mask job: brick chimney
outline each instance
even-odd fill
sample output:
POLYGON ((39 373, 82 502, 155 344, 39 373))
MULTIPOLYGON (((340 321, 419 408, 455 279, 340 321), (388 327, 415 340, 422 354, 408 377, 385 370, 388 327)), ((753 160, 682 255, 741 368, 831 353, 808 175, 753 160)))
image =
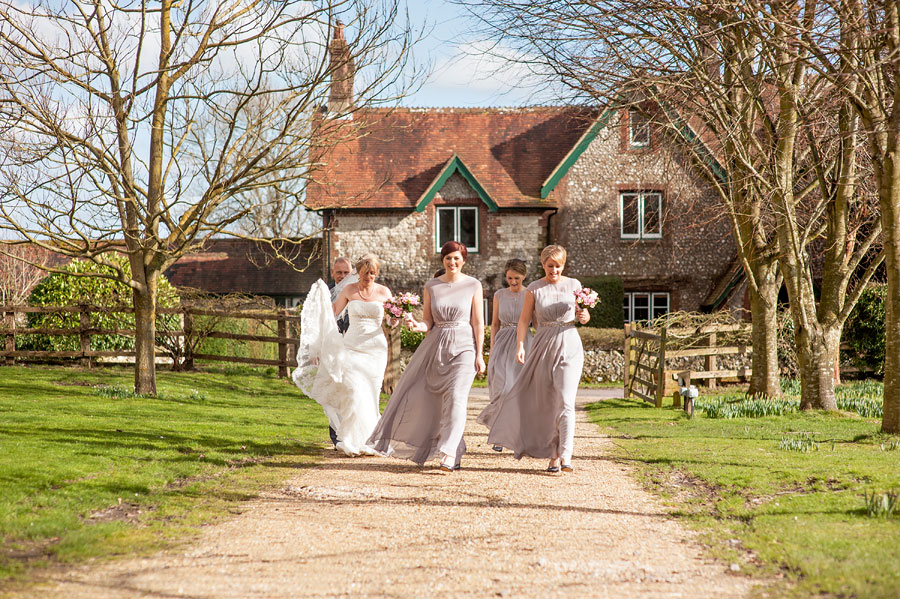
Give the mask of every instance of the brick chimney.
POLYGON ((336 115, 345 114, 352 108, 355 67, 350 50, 344 35, 344 25, 337 20, 334 30, 333 36, 329 44, 331 79, 328 112, 336 115))

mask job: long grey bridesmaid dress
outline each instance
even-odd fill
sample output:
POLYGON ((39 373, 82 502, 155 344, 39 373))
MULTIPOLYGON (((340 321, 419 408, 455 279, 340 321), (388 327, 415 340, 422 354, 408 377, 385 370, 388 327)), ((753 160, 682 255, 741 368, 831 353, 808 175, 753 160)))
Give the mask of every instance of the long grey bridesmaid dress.
POLYGON ((471 319, 473 297, 481 287, 481 282, 467 275, 452 283, 447 283, 437 278, 429 280, 425 287, 431 298, 431 308, 434 324, 412 357, 368 442, 369 446, 384 454, 410 460, 420 465, 442 453, 455 456, 458 464, 466 449, 463 436, 466 419, 467 400, 475 374, 475 342, 471 319))
POLYGON ((530 284, 527 289, 534 295, 535 303, 533 320, 536 332, 521 372, 513 385, 501 395, 499 407, 488 437, 488 442, 511 449, 517 459, 525 455, 537 458, 562 458, 562 463, 568 464, 572 457, 575 425, 574 402, 583 367, 584 355, 580 335, 574 327, 575 309, 574 292, 581 287, 579 280, 564 277, 557 284, 551 284, 541 279, 530 284))
MULTIPOLYGON (((508 390, 519 376, 523 366, 516 361, 517 345, 517 326, 524 302, 525 290, 515 293, 505 288, 495 291, 494 300, 497 306, 500 329, 491 339, 490 357, 487 370, 490 402, 478 416, 477 421, 490 429, 499 408, 499 399, 504 391, 508 390)), ((526 355, 530 348, 533 335, 528 330, 525 340, 526 355)))

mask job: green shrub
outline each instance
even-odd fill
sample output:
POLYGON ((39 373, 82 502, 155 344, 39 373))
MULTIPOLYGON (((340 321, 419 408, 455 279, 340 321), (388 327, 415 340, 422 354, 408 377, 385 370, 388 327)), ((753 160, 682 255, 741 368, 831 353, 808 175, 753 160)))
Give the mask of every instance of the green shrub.
POLYGON ((408 330, 405 326, 401 328, 401 347, 411 351, 415 351, 425 337, 425 333, 408 330))
MULTIPOLYGON (((39 282, 32 291, 28 304, 34 306, 70 306, 82 304, 105 307, 121 306, 130 308, 133 304, 132 290, 129 286, 116 280, 92 276, 73 276, 77 274, 114 274, 113 268, 82 260, 74 260, 61 269, 69 274, 56 273, 49 275, 39 282)), ((76 351, 80 349, 80 339, 77 335, 33 335, 23 343, 28 349, 48 351, 76 351)), ((40 314, 35 313, 28 316, 29 328, 77 328, 80 324, 80 315, 76 313, 62 313, 40 314)), ((91 327, 107 329, 135 329, 134 315, 127 313, 91 313, 91 327)), ((99 351, 134 349, 134 337, 123 335, 93 335, 91 339, 91 349, 99 351)), ((164 277, 160 277, 158 288, 158 307, 177 307, 179 303, 177 292, 164 277)), ((179 328, 177 315, 158 315, 157 326, 159 330, 179 328)), ((127 258, 117 256, 109 258, 130 274, 130 268, 127 258)))
POLYGON ((870 369, 879 375, 883 374, 885 354, 885 308, 886 284, 872 284, 864 290, 846 323, 843 332, 843 338, 851 348, 853 364, 862 369, 870 369))
POLYGON ((595 307, 589 310, 591 318, 587 326, 597 328, 624 328, 623 315, 624 287, 621 277, 613 276, 586 276, 577 278, 584 287, 590 288, 597 292, 599 299, 595 307))

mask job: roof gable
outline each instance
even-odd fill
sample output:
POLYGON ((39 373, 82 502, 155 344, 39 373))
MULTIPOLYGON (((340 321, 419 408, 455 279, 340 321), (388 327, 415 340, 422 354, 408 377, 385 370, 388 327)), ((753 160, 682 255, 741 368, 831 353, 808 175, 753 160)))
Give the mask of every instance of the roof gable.
POLYGON ((362 134, 334 146, 321 159, 322 166, 307 189, 307 203, 313 209, 346 208, 386 208, 415 210, 426 206, 450 176, 459 172, 491 209, 553 207, 560 198, 555 195, 540 196, 542 184, 595 121, 598 113, 597 108, 569 106, 517 109, 374 109, 359 111, 354 117, 362 134))
POLYGON ((486 204, 491 212, 497 212, 498 206, 481 184, 459 157, 460 156, 454 154, 440 172, 433 182, 425 191, 419 199, 415 206, 416 212, 423 212, 427 206, 441 189, 447 181, 453 174, 458 172, 469 184, 477 194, 480 199, 486 204))
MULTIPOLYGON (((613 115, 619 110, 623 109, 622 105, 613 106, 606 109, 594 123, 587 129, 579 140, 560 162, 544 182, 541 188, 541 198, 547 198, 552 191, 603 129, 607 126, 613 115)), ((715 177, 722 183, 728 182, 725 171, 708 145, 689 123, 684 119, 666 102, 660 102, 667 116, 678 130, 678 132, 693 149, 696 153, 697 158, 705 163, 715 177)))

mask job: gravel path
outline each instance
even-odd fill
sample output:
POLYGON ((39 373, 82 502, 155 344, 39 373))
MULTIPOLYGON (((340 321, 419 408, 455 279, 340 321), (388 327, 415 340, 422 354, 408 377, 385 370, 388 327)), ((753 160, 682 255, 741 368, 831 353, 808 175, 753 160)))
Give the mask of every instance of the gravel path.
MULTIPOLYGON (((485 430, 473 418, 487 401, 486 389, 472 389, 466 438, 469 448, 462 470, 446 476, 432 466, 422 469, 409 462, 379 458, 345 458, 328 449, 320 465, 300 472, 282 488, 245 505, 242 514, 227 522, 208 527, 194 545, 151 556, 84 566, 60 576, 40 592, 42 597, 89 598, 160 598, 403 597, 513 597, 546 599, 556 597, 662 598, 745 597, 753 583, 745 577, 729 574, 727 565, 703 559, 693 534, 666 515, 659 502, 640 488, 629 476, 626 468, 606 457, 610 443, 579 409, 573 474, 547 474, 545 460, 515 460, 507 453, 498 455, 487 447, 485 430)), ((608 390, 589 390, 579 395, 579 405, 596 399, 608 390)))

